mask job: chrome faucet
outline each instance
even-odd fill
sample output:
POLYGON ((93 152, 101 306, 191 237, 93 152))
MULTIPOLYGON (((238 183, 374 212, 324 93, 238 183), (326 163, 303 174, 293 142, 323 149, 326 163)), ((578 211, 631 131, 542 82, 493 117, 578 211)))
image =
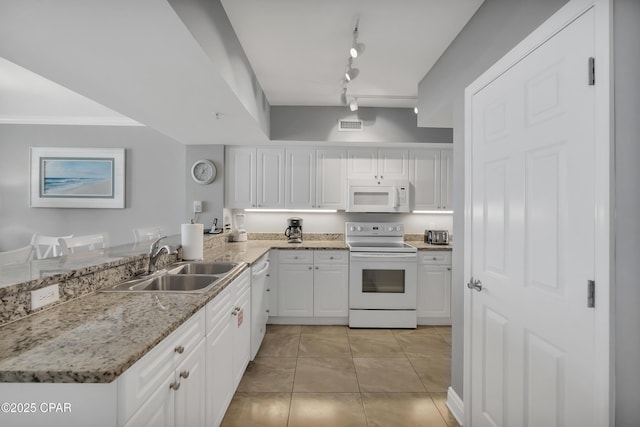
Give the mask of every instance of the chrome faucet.
POLYGON ((150 247, 149 254, 149 259, 148 274, 154 273, 157 269, 156 264, 161 254, 165 252, 169 255, 177 254, 177 250, 173 247, 167 244, 168 245, 159 246, 161 241, 167 237, 165 236, 161 236, 152 243, 150 247))

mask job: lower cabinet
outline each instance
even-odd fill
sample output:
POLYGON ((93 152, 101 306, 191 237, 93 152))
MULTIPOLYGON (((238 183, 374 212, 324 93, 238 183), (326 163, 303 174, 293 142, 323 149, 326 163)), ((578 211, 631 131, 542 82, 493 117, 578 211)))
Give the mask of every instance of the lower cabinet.
POLYGON ((206 351, 206 426, 219 426, 249 361, 250 355, 250 271, 247 270, 206 306, 207 324, 206 351))
POLYGON ((335 251, 319 250, 315 251, 307 250, 281 250, 278 255, 279 260, 278 269, 278 317, 306 317, 310 318, 343 317, 348 317, 348 252, 339 250, 335 251))
POLYGON ((451 325, 451 252, 438 251, 419 252, 418 279, 418 293, 417 310, 418 324, 423 325, 451 325))

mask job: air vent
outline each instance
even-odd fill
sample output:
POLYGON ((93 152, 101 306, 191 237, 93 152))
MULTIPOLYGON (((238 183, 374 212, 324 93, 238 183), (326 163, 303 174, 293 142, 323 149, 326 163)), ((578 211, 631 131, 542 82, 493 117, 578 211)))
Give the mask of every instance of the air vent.
POLYGON ((363 131, 363 121, 359 120, 339 120, 339 124, 338 131, 363 131))

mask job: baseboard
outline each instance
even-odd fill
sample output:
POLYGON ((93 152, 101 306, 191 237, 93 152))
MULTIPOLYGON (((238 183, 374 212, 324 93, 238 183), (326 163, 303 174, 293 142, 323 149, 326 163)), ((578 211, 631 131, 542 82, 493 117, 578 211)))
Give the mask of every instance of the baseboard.
POLYGON ((450 411, 460 425, 463 426, 464 416, 464 404, 462 400, 453 389, 454 388, 448 387, 447 398, 446 404, 450 411))

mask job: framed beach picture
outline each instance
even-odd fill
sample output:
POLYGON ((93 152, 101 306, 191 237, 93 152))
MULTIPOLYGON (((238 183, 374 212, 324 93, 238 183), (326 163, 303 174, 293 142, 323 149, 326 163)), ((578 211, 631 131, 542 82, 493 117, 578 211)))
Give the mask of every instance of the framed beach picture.
POLYGON ((74 148, 30 147, 31 169, 30 202, 32 207, 81 208, 124 208, 125 156, 125 148, 74 148))

